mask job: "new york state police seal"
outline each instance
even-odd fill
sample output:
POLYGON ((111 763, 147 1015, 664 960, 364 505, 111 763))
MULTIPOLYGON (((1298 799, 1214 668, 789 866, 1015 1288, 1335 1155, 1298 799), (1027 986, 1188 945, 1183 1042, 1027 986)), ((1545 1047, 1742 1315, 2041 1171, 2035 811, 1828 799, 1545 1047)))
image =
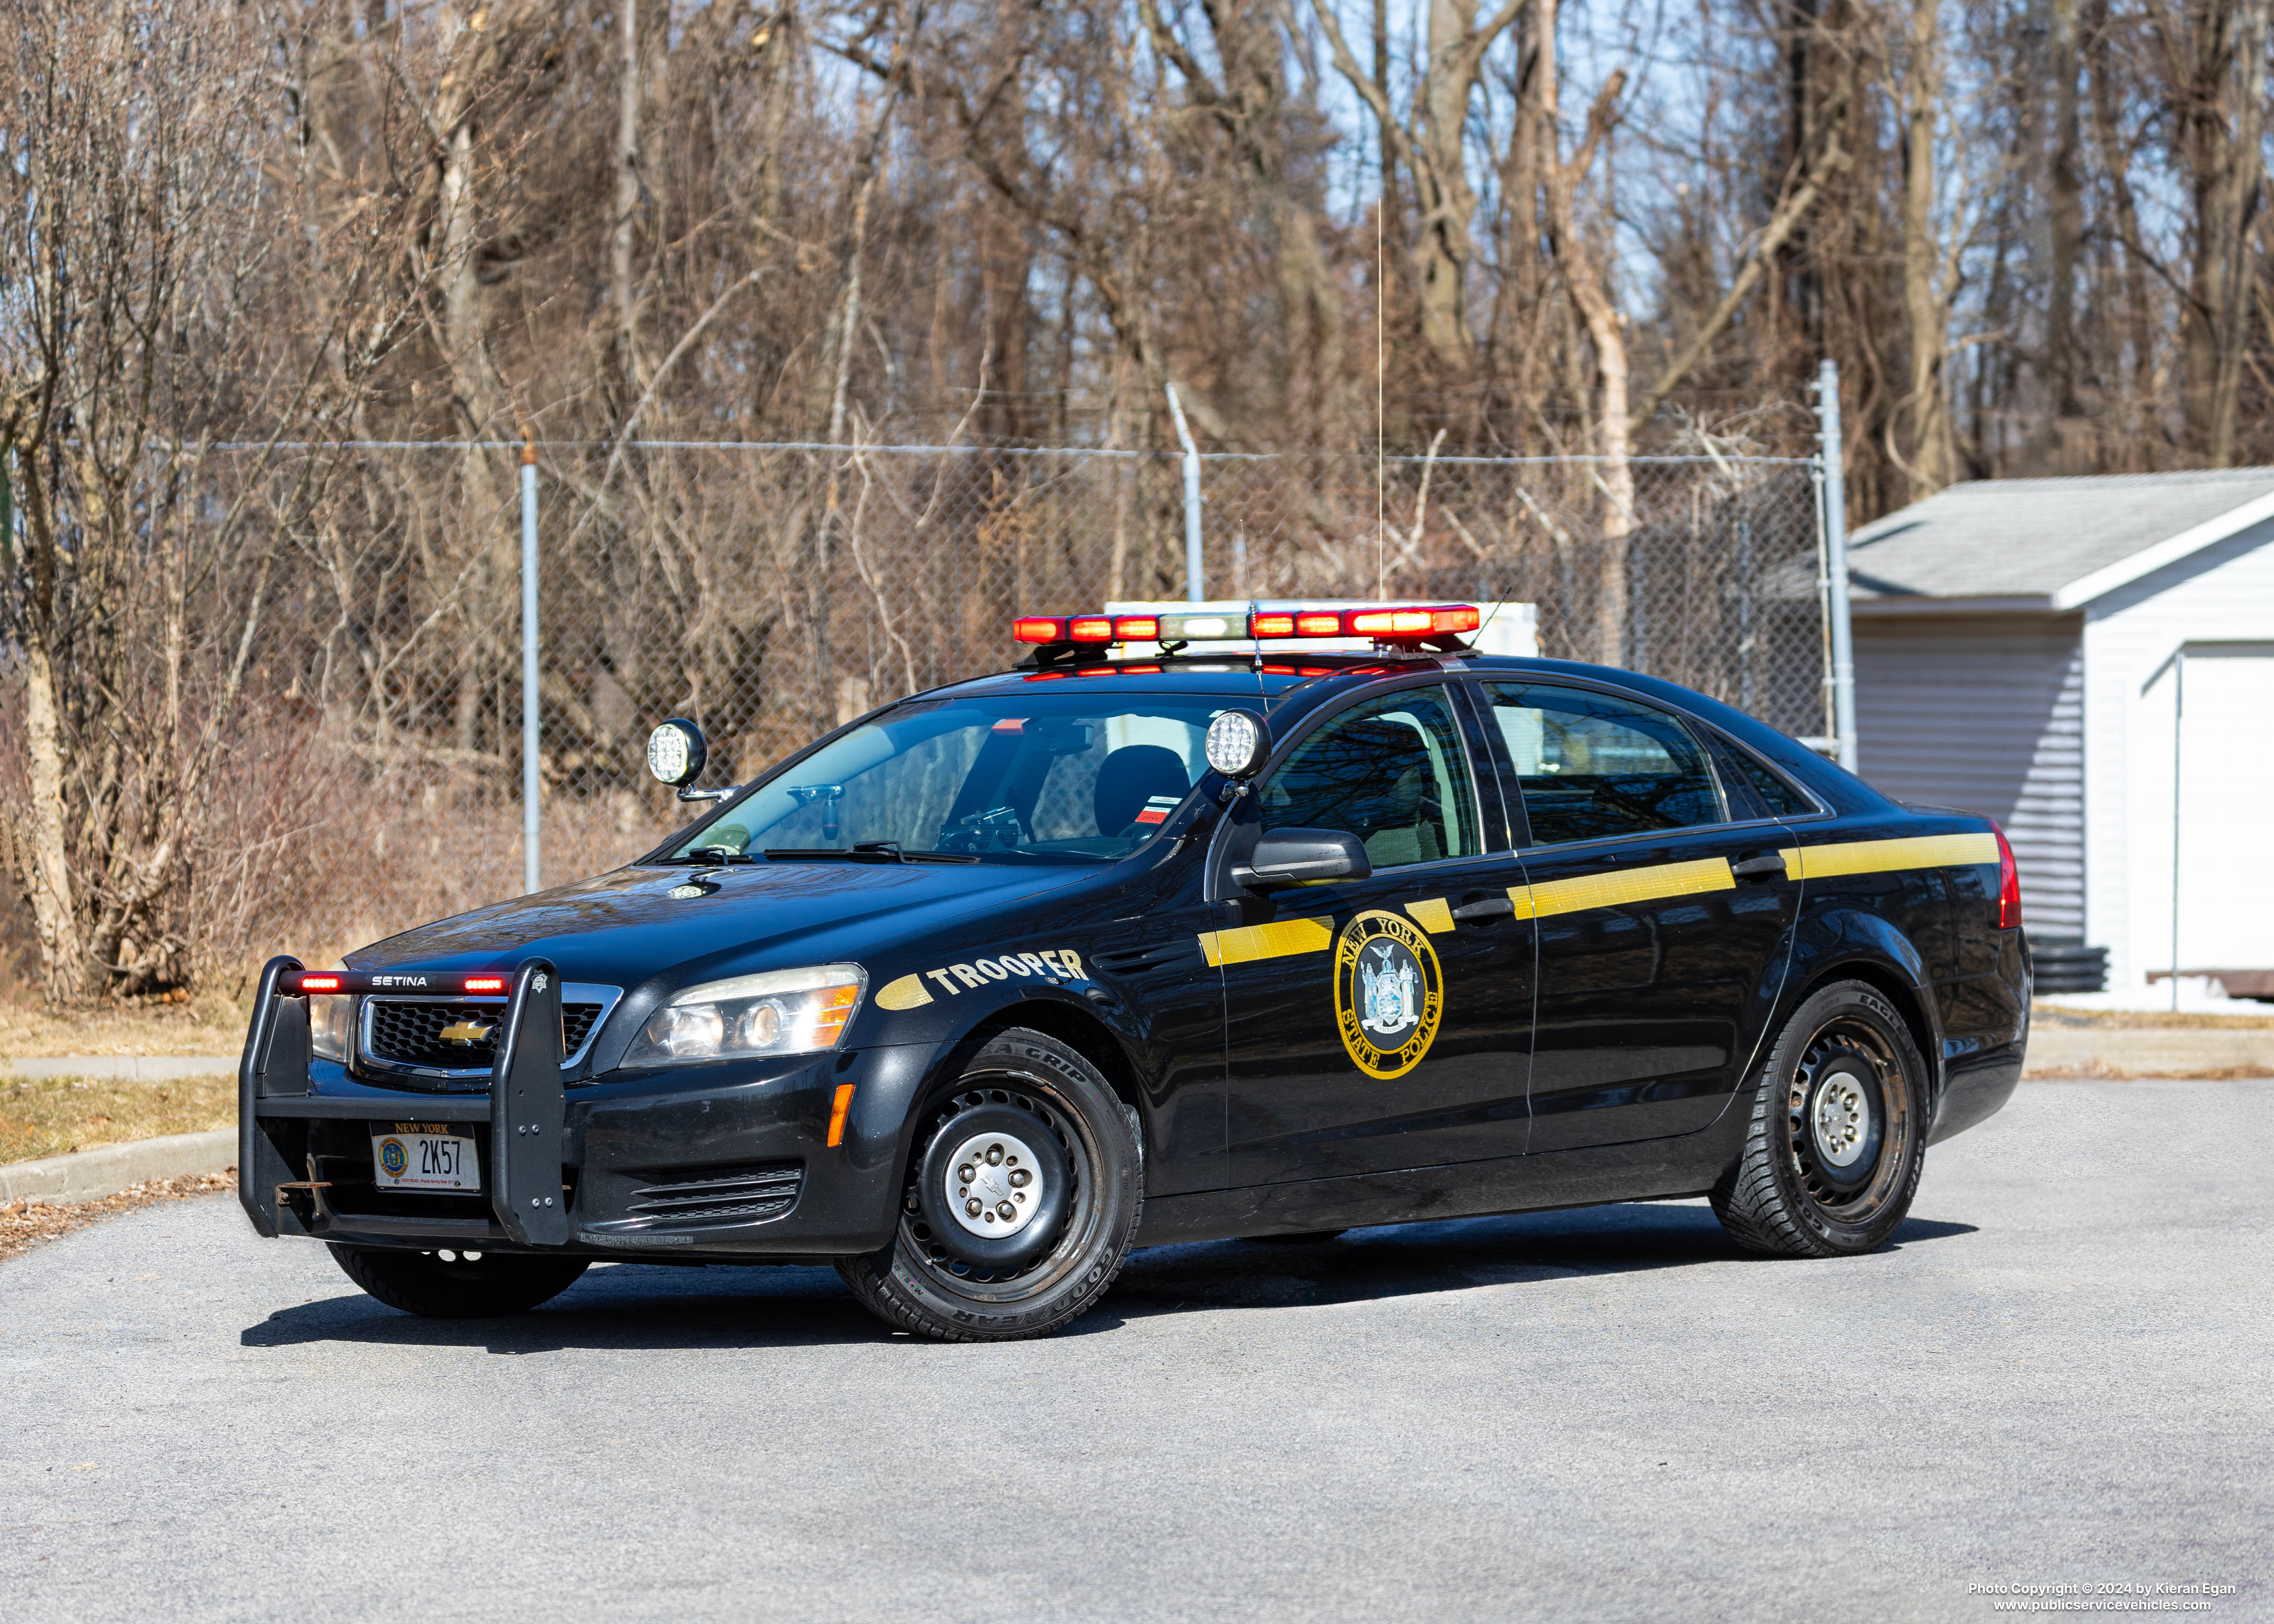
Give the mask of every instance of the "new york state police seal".
POLYGON ((1335 951, 1335 982, 1337 1024, 1345 1049, 1360 1070, 1378 1079, 1392 1079, 1412 1070, 1427 1052, 1441 1023, 1444 1007, 1441 966, 1425 932, 1407 919, 1387 912, 1367 911, 1355 915, 1338 934, 1335 951))

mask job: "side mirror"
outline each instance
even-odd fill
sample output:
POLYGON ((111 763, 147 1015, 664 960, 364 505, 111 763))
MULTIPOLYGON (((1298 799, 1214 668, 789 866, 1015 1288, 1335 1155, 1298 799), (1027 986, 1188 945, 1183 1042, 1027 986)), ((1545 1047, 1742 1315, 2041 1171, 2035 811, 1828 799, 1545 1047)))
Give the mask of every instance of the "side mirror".
POLYGON ((1255 711, 1238 709, 1225 710, 1213 718, 1207 733, 1203 752, 1209 767, 1236 782, 1245 780, 1260 770, 1269 753, 1269 733, 1265 718, 1255 711))
POLYGON ((700 777, 707 760, 707 744, 700 729, 693 721, 676 718, 666 720, 651 733, 647 747, 647 763, 651 775, 665 785, 681 790, 700 777))
POLYGON ((1260 837, 1246 868, 1233 872, 1236 882, 1249 888, 1261 890, 1370 877, 1372 866, 1361 842, 1348 831, 1319 829, 1289 828, 1267 831, 1260 837))

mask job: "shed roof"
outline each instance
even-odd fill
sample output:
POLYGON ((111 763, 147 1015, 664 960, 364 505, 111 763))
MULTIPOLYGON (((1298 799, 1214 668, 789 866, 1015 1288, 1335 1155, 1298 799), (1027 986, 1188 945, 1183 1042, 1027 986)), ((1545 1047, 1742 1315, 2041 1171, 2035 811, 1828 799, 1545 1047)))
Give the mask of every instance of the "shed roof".
POLYGON ((1953 486, 1859 529, 1849 542, 1850 573, 1857 605, 1969 599, 1999 607, 2069 609, 2274 515, 2274 468, 2260 467, 2194 472, 1976 481, 1953 486))

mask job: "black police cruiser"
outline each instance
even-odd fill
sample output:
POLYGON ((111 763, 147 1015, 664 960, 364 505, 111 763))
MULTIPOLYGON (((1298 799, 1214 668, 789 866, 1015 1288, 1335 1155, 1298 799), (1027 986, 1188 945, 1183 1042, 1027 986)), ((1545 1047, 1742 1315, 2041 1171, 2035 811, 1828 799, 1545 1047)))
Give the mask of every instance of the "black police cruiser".
POLYGON ((2029 1024, 2030 975, 2013 855, 1985 818, 1900 806, 1758 721, 1670 683, 1619 670, 1474 653, 1472 606, 1023 620, 1027 665, 901 700, 835 731, 742 787, 692 791, 705 751, 692 724, 666 722, 650 745, 657 776, 717 805, 689 831, 621 869, 401 934, 320 973, 280 957, 263 974, 240 1074, 242 1200, 260 1234, 315 1237, 372 1296, 412 1312, 463 1317, 526 1310, 566 1289, 594 1260, 707 1265, 828 1261, 887 1323, 940 1339, 1008 1339, 1051 1331, 1098 1301, 1133 1246, 1211 1238, 1319 1238, 1348 1227, 1701 1193, 1746 1250, 1823 1258, 1878 1248, 1906 1216, 1929 1145, 1985 1118, 2015 1086, 2029 1024), (1274 651, 1275 640, 1373 636, 1373 652, 1274 651), (1190 645, 1232 638, 1262 651, 1203 656, 1190 645))

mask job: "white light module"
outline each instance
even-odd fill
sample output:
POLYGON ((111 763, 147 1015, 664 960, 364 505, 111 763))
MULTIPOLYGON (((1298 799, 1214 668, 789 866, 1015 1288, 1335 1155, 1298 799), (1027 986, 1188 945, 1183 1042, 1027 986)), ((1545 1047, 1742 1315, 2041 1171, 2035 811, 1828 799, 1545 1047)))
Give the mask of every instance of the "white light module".
POLYGON ((1250 711, 1235 710, 1221 713, 1211 721, 1206 736, 1205 755, 1210 768, 1231 778, 1244 778, 1260 766, 1266 752, 1266 736, 1261 719, 1250 711))

